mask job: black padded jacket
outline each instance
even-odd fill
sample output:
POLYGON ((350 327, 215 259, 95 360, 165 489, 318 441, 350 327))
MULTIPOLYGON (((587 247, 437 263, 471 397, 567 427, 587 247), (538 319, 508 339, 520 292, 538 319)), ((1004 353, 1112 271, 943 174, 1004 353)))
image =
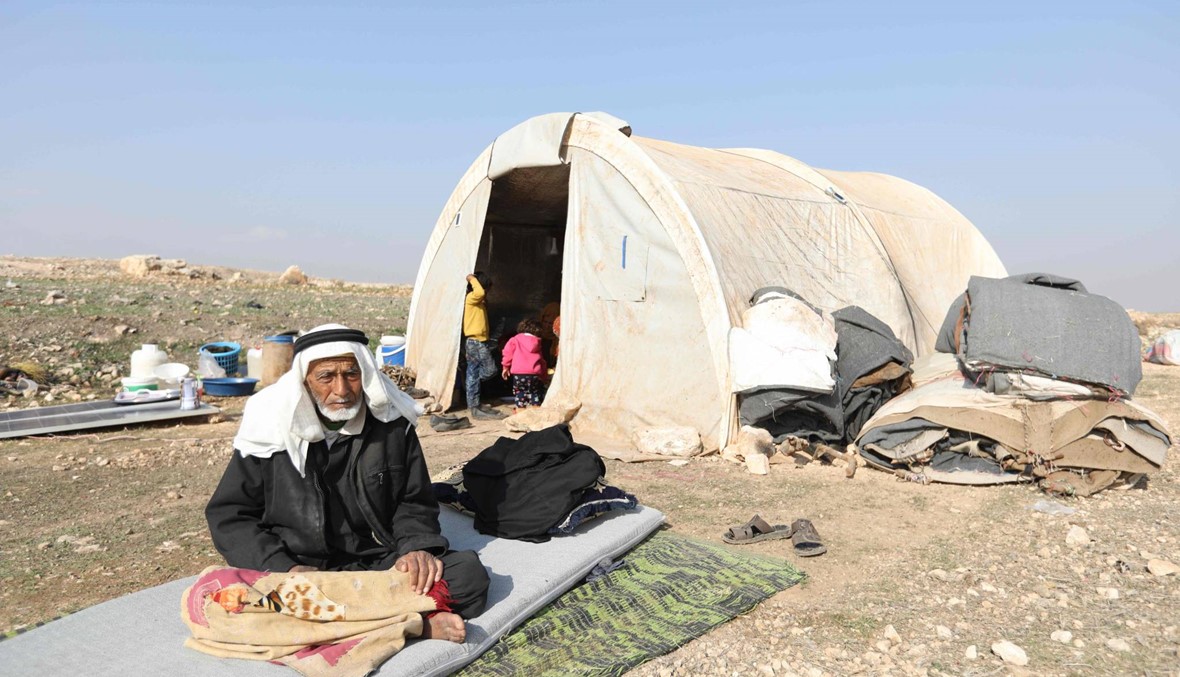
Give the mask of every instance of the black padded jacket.
MULTIPOLYGON (((205 511, 214 544, 230 566, 266 571, 286 571, 298 564, 323 567, 330 554, 326 534, 325 494, 314 472, 300 476, 286 452, 278 452, 267 458, 244 457, 235 449, 228 466, 205 511)), ((413 427, 402 417, 386 424, 369 415, 361 434, 345 439, 350 457, 346 473, 352 479, 350 500, 356 500, 376 540, 399 556, 419 549, 441 556, 449 545, 440 532, 438 510, 422 450, 413 427)), ((308 455, 327 453, 323 441, 310 445, 308 455)))

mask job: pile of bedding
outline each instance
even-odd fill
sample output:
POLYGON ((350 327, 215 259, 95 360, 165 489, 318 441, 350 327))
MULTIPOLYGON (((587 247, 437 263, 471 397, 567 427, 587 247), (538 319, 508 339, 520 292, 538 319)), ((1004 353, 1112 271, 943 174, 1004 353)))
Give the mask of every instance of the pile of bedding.
POLYGON ((764 288, 755 293, 742 319, 742 326, 730 331, 730 356, 741 425, 767 429, 777 443, 790 438, 832 444, 843 443, 855 438, 864 422, 887 400, 908 388, 912 354, 885 323, 859 307, 849 306, 828 316, 790 291, 780 288, 764 288))
POLYGON ((1088 495, 1114 485, 1136 483, 1141 476, 1160 470, 1172 440, 1162 419, 1130 398, 1141 377, 1138 335, 1127 313, 1113 301, 1087 292, 1080 282, 1049 275, 1034 274, 1001 280, 972 277, 965 293, 949 309, 935 352, 914 363, 913 389, 885 404, 864 426, 857 439, 858 450, 870 464, 914 480, 972 484, 1036 481, 1049 492, 1067 495, 1088 495))

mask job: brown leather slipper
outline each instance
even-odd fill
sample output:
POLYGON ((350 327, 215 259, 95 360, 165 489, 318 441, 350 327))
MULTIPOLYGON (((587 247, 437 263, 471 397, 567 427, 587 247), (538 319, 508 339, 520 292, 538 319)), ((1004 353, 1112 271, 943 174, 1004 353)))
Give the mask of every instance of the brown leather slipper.
POLYGON ((784 525, 771 525, 756 514, 747 523, 730 527, 722 536, 723 541, 732 544, 747 544, 765 540, 786 538, 791 536, 791 527, 784 525))
POLYGON ((822 555, 828 550, 822 542, 820 536, 811 521, 806 519, 798 519, 793 522, 791 526, 792 541, 795 553, 801 557, 808 557, 822 555))

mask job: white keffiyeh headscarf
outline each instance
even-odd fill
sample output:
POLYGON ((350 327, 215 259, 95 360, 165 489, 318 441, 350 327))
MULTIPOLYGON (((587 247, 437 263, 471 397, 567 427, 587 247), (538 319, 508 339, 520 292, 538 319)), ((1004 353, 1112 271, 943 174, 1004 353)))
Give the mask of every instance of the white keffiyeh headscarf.
MULTIPOLYGON (((353 341, 340 340, 314 344, 296 353, 291 369, 276 382, 248 399, 244 409, 242 423, 234 440, 234 448, 244 456, 268 457, 277 452, 286 451, 299 474, 304 475, 308 445, 326 438, 324 428, 317 414, 316 405, 304 383, 309 366, 314 360, 350 355, 354 356, 362 372, 363 395, 370 414, 380 421, 388 422, 404 416, 412 426, 423 412, 412 398, 397 387, 378 367, 366 345, 353 341)), ((319 332, 349 330, 341 324, 325 324, 306 332, 301 338, 319 332)))

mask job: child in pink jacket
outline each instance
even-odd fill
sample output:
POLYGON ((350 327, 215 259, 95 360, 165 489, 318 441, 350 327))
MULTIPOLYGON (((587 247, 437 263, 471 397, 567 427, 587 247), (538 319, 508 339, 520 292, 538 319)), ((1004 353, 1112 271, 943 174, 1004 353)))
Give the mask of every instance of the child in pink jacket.
POLYGON ((515 404, 518 409, 541 405, 543 394, 542 376, 547 373, 548 366, 542 354, 541 340, 539 336, 541 329, 537 319, 527 318, 518 323, 516 335, 509 339, 502 352, 502 376, 507 380, 511 374, 515 404))

